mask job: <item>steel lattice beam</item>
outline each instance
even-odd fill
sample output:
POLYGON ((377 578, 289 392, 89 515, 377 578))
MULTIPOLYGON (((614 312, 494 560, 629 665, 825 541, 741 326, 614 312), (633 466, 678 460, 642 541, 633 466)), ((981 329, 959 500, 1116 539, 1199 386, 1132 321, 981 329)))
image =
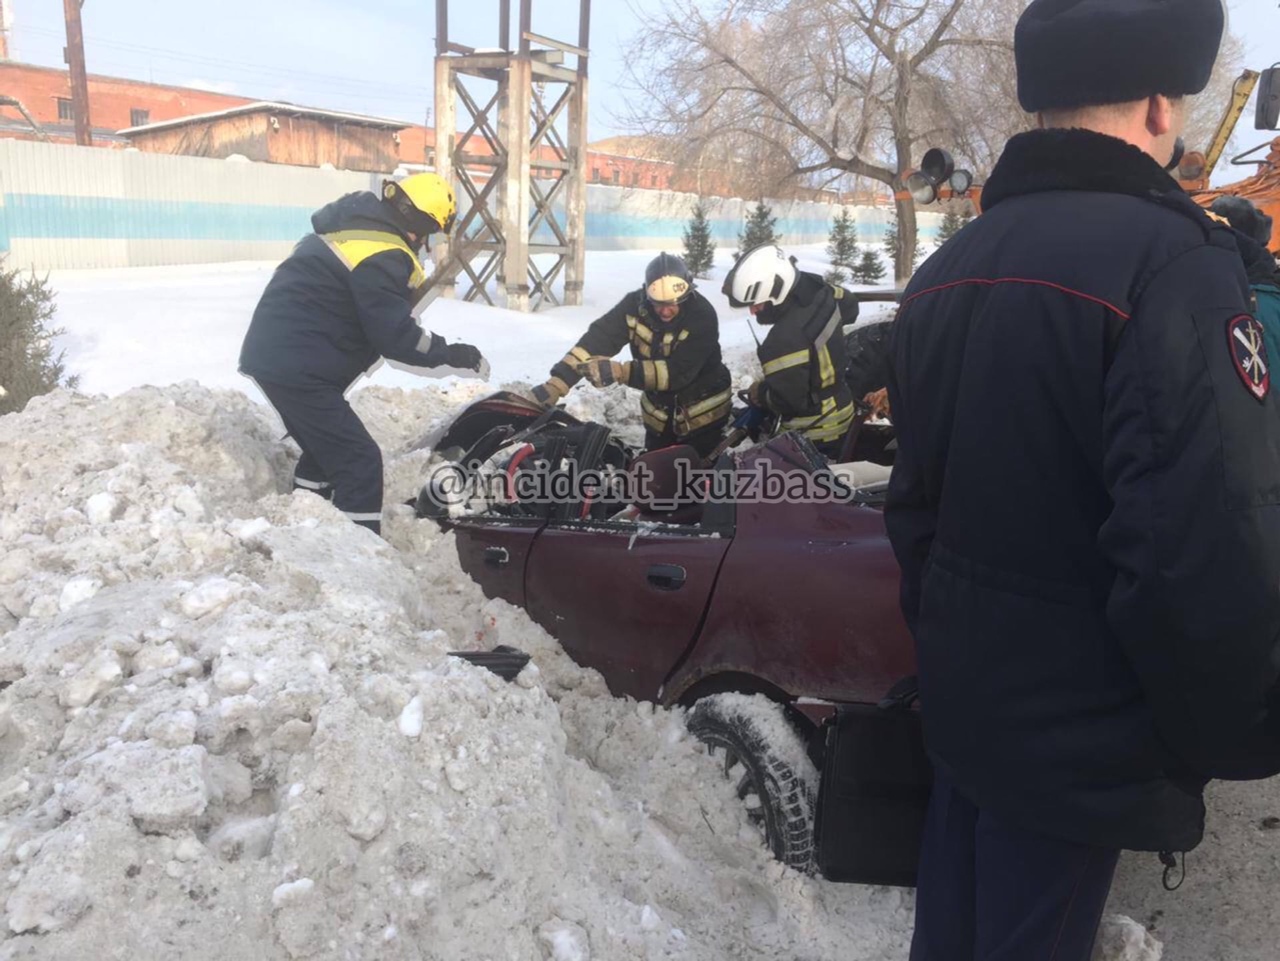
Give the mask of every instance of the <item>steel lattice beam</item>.
POLYGON ((551 39, 532 31, 532 0, 520 0, 517 49, 511 50, 510 0, 500 0, 499 51, 481 51, 449 40, 447 0, 436 0, 436 171, 456 182, 463 207, 451 240, 436 244, 437 265, 456 260, 449 270, 437 270, 443 295, 453 295, 456 281, 464 284, 463 299, 527 310, 560 304, 555 286, 563 277, 563 303, 581 304, 585 243, 587 59, 590 0, 581 0, 578 44, 551 39), (559 66, 567 55, 577 57, 576 70, 559 66), (554 256, 545 271, 533 258, 554 256), (479 91, 477 84, 496 84, 493 93, 479 91), (558 214, 556 204, 564 202, 564 214, 558 214), (454 257, 451 246, 466 253, 454 257))

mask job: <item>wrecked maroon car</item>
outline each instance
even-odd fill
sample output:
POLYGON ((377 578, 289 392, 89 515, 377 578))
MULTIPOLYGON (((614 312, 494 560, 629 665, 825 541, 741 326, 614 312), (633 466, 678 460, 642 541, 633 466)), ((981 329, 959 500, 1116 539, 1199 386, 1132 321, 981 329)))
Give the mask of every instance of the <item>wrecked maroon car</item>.
POLYGON ((461 473, 496 475, 499 491, 476 512, 450 516, 423 503, 439 495, 425 486, 418 513, 435 517, 454 531, 460 564, 490 595, 524 608, 579 664, 599 670, 614 695, 691 708, 688 728, 719 756, 778 859, 805 871, 816 861, 831 878, 909 884, 927 766, 914 738, 907 757, 890 757, 887 769, 834 771, 830 745, 840 711, 877 715, 877 705, 906 707, 911 694, 884 700, 896 689, 910 692, 915 654, 898 603, 899 570, 886 537, 881 509, 894 445, 891 426, 869 426, 854 447, 851 463, 832 466, 803 438, 789 433, 704 464, 686 447, 635 455, 602 425, 579 423, 559 407, 546 412, 516 394, 500 394, 472 406, 428 443, 461 473), (868 857, 849 871, 838 867, 839 845, 853 842, 814 840, 815 815, 827 822, 866 810, 867 784, 886 780, 914 784, 905 793, 891 786, 876 803, 906 824, 895 850, 868 857), (591 474, 585 484, 548 499, 526 496, 540 477, 591 474), (608 480, 639 475, 649 483, 614 491, 608 480), (837 778, 849 797, 835 798, 837 778))

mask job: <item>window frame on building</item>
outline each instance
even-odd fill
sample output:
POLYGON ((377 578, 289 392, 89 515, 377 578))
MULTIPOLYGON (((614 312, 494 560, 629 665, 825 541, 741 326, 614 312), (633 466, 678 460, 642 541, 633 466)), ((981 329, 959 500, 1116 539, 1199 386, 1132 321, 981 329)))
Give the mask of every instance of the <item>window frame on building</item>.
POLYGON ((150 113, 149 109, 141 108, 130 108, 130 127, 139 127, 148 125, 150 122, 150 113))
POLYGON ((72 98, 55 97, 57 113, 57 118, 59 122, 74 122, 75 118, 74 102, 72 98))

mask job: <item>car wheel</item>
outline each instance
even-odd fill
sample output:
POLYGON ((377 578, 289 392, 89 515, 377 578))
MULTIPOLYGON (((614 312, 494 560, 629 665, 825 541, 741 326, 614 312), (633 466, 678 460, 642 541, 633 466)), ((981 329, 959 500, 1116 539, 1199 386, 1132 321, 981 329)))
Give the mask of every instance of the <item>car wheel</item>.
POLYGON ((805 873, 812 871, 814 852, 814 813, 819 776, 807 754, 805 742, 789 720, 782 706, 761 695, 719 694, 699 700, 691 710, 687 722, 690 733, 707 746, 709 754, 720 762, 725 776, 733 783, 751 821, 758 827, 776 859, 789 866, 805 873))

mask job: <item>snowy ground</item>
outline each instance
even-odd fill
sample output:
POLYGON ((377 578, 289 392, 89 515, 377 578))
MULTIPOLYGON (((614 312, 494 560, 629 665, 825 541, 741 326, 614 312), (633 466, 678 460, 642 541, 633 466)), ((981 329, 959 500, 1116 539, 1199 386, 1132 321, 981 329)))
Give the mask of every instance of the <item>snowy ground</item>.
MULTIPOLYGON (((0 893, 0 958, 362 959, 554 959, 905 959, 913 905, 909 891, 826 884, 773 863, 714 763, 686 732, 682 714, 610 697, 597 674, 577 668, 521 611, 486 598, 458 568, 450 539, 400 506, 387 507, 384 541, 347 522, 321 499, 287 492, 291 452, 277 421, 233 370, 240 339, 268 267, 239 266, 54 275, 72 371, 82 373, 85 394, 55 393, 0 421, 0 893), (504 642, 532 652, 535 660, 514 685, 444 655, 453 648, 486 649, 504 642)), ((1280 938, 1280 793, 1269 783, 1215 791, 1206 845, 1192 855, 1183 891, 1163 893, 1154 856, 1126 860, 1110 907, 1156 929, 1171 960, 1275 959, 1280 938)), ((649 254, 592 255, 588 306, 531 318, 462 304, 435 304, 426 317, 435 330, 479 344, 495 361, 496 381, 539 380, 589 321, 635 283, 649 254)), ((389 506, 415 493, 426 454, 406 452, 416 438, 485 386, 424 381, 385 369, 352 399, 386 453, 389 506)), ((1097 956, 1108 961, 1157 961, 1162 949, 1138 923, 1110 921, 1097 956)), ((628 398, 577 389, 574 404, 634 431, 628 398)), ((751 341, 743 319, 723 310, 722 323, 734 365, 745 375, 751 341)), ((720 307, 717 280, 703 285, 720 307)))
MULTIPOLYGON (((115 394, 139 384, 166 385, 190 379, 208 387, 241 389, 260 399, 255 387, 236 373, 239 350, 251 313, 275 265, 266 263, 237 263, 190 267, 135 268, 126 270, 53 272, 49 282, 58 294, 57 323, 68 331, 59 344, 67 349, 69 373, 80 373, 83 392, 115 394)), ((641 285, 645 266, 657 251, 588 253, 588 275, 583 306, 526 314, 458 301, 436 300, 421 317, 423 325, 451 340, 476 343, 491 362, 493 383, 520 381, 539 383, 593 320, 614 305, 624 293, 641 285)), ((728 251, 721 251, 711 277, 698 283, 699 290, 715 304, 720 318, 722 344, 730 358, 754 353, 753 329, 746 311, 731 309, 719 288, 730 264, 728 251)), ((414 388, 424 386, 423 377, 384 364, 364 384, 414 388)), ((820 246, 796 248, 801 268, 825 271, 820 246)), ((884 315, 884 306, 872 304, 865 313, 872 318, 884 315)))

